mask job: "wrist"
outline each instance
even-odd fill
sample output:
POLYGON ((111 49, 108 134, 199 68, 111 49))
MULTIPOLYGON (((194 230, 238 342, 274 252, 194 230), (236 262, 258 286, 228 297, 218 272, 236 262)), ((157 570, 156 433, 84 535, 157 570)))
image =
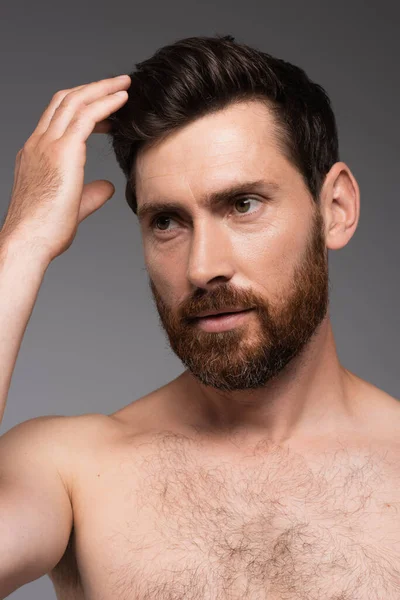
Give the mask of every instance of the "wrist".
POLYGON ((46 247, 41 240, 32 237, 28 239, 25 237, 16 233, 7 233, 3 228, 0 232, 0 253, 1 259, 13 259, 13 258, 37 265, 44 273, 52 260, 46 247))

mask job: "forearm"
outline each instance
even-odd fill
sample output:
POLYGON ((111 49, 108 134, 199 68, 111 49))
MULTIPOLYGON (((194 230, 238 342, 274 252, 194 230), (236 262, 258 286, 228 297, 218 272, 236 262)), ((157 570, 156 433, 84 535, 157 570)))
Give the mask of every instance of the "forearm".
POLYGON ((4 413, 12 376, 23 337, 35 303, 45 273, 50 262, 40 248, 31 243, 4 235, 0 230, 0 425, 2 420, 4 413))

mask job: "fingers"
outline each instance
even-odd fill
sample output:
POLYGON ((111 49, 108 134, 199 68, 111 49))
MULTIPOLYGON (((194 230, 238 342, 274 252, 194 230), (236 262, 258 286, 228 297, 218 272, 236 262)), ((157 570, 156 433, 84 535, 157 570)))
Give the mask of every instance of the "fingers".
POLYGON ((47 130, 55 111, 58 107, 61 102, 68 93, 81 89, 87 85, 86 84, 69 89, 58 91, 53 97, 51 101, 38 122, 38 124, 33 133, 31 137, 38 137, 44 134, 47 130))
POLYGON ((85 142, 93 130, 96 124, 104 120, 109 115, 117 110, 126 100, 128 96, 127 91, 123 91, 116 94, 112 94, 100 99, 96 100, 80 109, 75 112, 66 129, 62 139, 67 140, 72 137, 80 141, 85 142))
MULTIPOLYGON (((77 86, 73 88, 56 92, 40 119, 30 138, 35 142, 47 132, 54 119, 57 126, 54 129, 54 135, 60 138, 62 134, 57 136, 57 131, 63 131, 62 122, 63 118, 59 116, 61 110, 71 102, 66 98, 73 93, 74 104, 84 101, 87 102, 102 90, 103 95, 117 91, 119 89, 125 89, 130 85, 131 81, 129 76, 123 76, 123 80, 120 76, 77 86), (88 89, 88 95, 83 100, 82 96, 77 100, 75 95, 83 90, 88 89)), ((101 132, 103 130, 108 131, 109 125, 96 126, 96 131, 101 132)), ((64 132, 67 124, 64 117, 64 132)))
MULTIPOLYGON (((119 108, 126 100, 127 96, 126 90, 129 86, 131 81, 129 76, 124 76, 111 79, 94 82, 67 93, 61 98, 56 100, 52 118, 50 119, 47 130, 42 136, 49 142, 53 141, 62 137, 71 124, 73 124, 73 131, 81 131, 81 127, 76 125, 76 121, 80 121, 89 116, 91 128, 90 132, 86 134, 85 140, 93 130, 97 122, 104 119, 119 108), (98 107, 103 103, 107 110, 103 111, 98 107), (121 97, 114 94, 119 91, 125 92, 121 97), (89 108, 94 105, 93 109, 89 108)), ((87 133, 87 127, 83 130, 87 133)))

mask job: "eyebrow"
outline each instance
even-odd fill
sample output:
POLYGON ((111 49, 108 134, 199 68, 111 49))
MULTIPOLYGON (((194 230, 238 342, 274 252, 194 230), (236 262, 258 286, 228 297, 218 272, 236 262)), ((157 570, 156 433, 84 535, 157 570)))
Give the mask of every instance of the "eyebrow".
MULTIPOLYGON (((235 196, 245 193, 259 192, 269 194, 277 191, 281 188, 277 183, 265 181, 261 179, 242 182, 212 193, 206 196, 201 203, 204 208, 210 208, 223 203, 235 196)), ((137 216, 140 222, 146 218, 162 212, 171 213, 187 212, 187 207, 183 204, 175 202, 170 202, 164 200, 152 201, 145 202, 137 209, 137 216)))

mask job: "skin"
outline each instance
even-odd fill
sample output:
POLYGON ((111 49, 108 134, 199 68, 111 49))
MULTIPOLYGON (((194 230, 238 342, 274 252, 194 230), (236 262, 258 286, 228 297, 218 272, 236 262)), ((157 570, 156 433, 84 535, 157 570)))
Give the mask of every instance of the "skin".
POLYGON ((104 419, 87 420, 83 431, 67 448, 76 533, 52 577, 60 599, 89 597, 190 598, 266 597, 270 598, 395 598, 398 591, 398 436, 399 404, 391 397, 346 370, 338 360, 328 309, 328 251, 344 247, 353 235, 359 219, 359 188, 346 164, 336 163, 325 178, 318 212, 301 176, 278 151, 273 123, 264 104, 249 101, 201 118, 141 152, 137 162, 136 182, 139 208, 157 199, 182 204, 181 212, 158 219, 153 230, 148 219, 141 222, 143 246, 150 285, 162 325, 174 351, 188 367, 179 377, 104 419), (225 332, 207 332, 188 320, 188 316, 226 304, 256 307, 241 324, 225 332), (250 179, 272 181, 280 187, 268 197, 261 191, 246 194, 246 200, 205 209, 204 195, 250 179))
POLYGON ((232 105, 226 109, 199 119, 139 152, 135 173, 138 207, 158 199, 182 203, 183 209, 179 215, 162 213, 152 228, 148 217, 140 222, 145 259, 151 289, 163 327, 173 350, 188 368, 175 382, 178 409, 185 409, 179 418, 196 428, 223 439, 227 432, 251 438, 263 435, 277 442, 318 433, 322 435, 354 426, 354 419, 361 416, 357 401, 364 383, 341 365, 337 354, 328 307, 328 251, 344 248, 355 232, 360 214, 359 186, 348 166, 342 162, 335 163, 326 176, 317 209, 301 175, 279 150, 273 118, 264 104, 256 100, 232 105), (202 311, 226 306, 256 307, 241 324, 223 332, 206 332, 187 318, 202 311), (211 208, 201 205, 205 195, 243 181, 260 179, 277 184, 279 189, 269 194, 262 192, 244 194, 241 201, 211 208))

